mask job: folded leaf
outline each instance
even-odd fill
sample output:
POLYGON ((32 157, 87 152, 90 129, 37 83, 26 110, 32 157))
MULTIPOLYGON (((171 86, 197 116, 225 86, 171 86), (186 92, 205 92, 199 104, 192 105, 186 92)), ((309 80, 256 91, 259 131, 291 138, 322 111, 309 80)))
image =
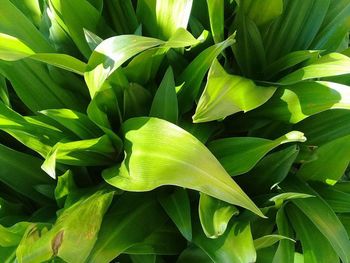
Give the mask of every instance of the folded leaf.
POLYGON ((239 212, 236 207, 202 193, 200 194, 199 209, 199 216, 202 227, 205 234, 208 238, 217 238, 225 233, 227 227, 230 220, 233 216, 238 214, 239 212))
POLYGON ((211 65, 214 59, 226 48, 233 44, 235 35, 232 35, 224 41, 207 48, 203 51, 188 65, 180 76, 180 80, 183 85, 178 93, 179 104, 183 112, 189 111, 200 90, 201 84, 204 77, 211 65))
POLYGON ((216 198, 248 209, 261 216, 262 213, 226 172, 220 164, 204 145, 190 134, 177 126, 161 119, 141 117, 130 119, 123 124, 122 128, 125 138, 124 144, 126 157, 122 164, 103 171, 103 177, 108 183, 118 188, 129 191, 149 191, 163 185, 174 185, 192 189, 205 193, 216 198))
POLYGON ((51 150, 47 156, 45 161, 42 166, 42 169, 46 172, 53 178, 56 178, 55 166, 57 162, 70 165, 86 166, 90 166, 107 165, 113 163, 118 154, 115 150, 111 141, 107 135, 104 135, 98 138, 69 142, 58 142, 51 150))
POLYGON ((276 89, 275 87, 260 87, 255 85, 253 81, 242 77, 226 73, 220 63, 215 59, 210 68, 206 86, 199 100, 193 120, 196 123, 222 119, 229 115, 242 111, 246 112, 256 108, 263 104, 272 97, 276 89))
POLYGON ((285 239, 290 241, 291 242, 295 242, 294 240, 287 237, 281 235, 277 235, 273 234, 274 235, 268 235, 255 239, 254 242, 255 249, 257 250, 269 247, 280 241, 285 239))

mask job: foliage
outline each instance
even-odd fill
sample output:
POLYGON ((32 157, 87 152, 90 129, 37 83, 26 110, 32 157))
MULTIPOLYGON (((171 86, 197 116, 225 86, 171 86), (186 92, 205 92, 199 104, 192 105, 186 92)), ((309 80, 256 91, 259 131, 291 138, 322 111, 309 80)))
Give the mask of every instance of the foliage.
POLYGON ((289 263, 350 262, 350 202, 350 187, 348 169, 350 158, 350 51, 349 47, 350 3, 345 0, 36 0, 0 0, 0 262, 36 263, 41 262, 118 262, 135 263, 142 262, 289 263))

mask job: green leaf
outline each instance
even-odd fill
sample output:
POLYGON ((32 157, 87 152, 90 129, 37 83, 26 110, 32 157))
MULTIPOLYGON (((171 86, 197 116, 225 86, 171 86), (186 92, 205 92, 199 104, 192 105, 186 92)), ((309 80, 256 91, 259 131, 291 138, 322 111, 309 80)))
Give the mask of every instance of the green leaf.
MULTIPOLYGON (((284 261, 282 262, 289 263, 294 263, 294 257, 295 245, 294 243, 289 241, 290 240, 281 240, 279 243, 278 247, 274 256, 273 259, 272 263, 278 263, 284 261)), ((290 238, 294 237, 293 234, 294 236, 293 230, 290 224, 285 212, 285 205, 278 210, 278 211, 276 215, 276 221, 278 232, 279 234, 290 238)))
POLYGON ((55 170, 56 162, 70 165, 83 166, 95 166, 112 164, 118 154, 114 148, 111 141, 107 135, 104 135, 98 138, 77 141, 69 142, 58 142, 51 150, 47 156, 45 161, 41 167, 45 172, 53 178, 56 178, 56 174, 55 170))
POLYGON ((291 52, 292 51, 304 50, 309 48, 313 40, 318 32, 325 17, 329 6, 330 0, 318 0, 307 2, 300 0, 294 0, 292 1, 284 1, 283 12, 268 28, 268 30, 264 35, 265 48, 267 60, 270 63, 291 52))
POLYGON ((216 263, 230 263, 234 262, 241 263, 256 262, 256 252, 254 246, 253 240, 249 223, 239 221, 232 224, 229 229, 225 234, 216 239, 209 239, 203 234, 201 229, 197 229, 196 235, 194 235, 193 242, 207 253, 212 260, 216 263))
POLYGON ((161 118, 170 122, 177 123, 178 115, 178 106, 176 93, 175 88, 175 84, 173 72, 170 66, 166 72, 162 81, 154 97, 151 108, 150 112, 150 116, 153 117, 161 118))
POLYGON ((131 34, 135 32, 139 24, 136 15, 135 11, 133 7, 132 2, 131 0, 112 0, 106 2, 108 13, 110 14, 113 24, 115 30, 117 34, 118 35, 127 34, 131 34))
POLYGON ((338 53, 330 53, 318 59, 313 63, 295 71, 284 77, 279 81, 283 84, 288 85, 294 84, 300 81, 311 79, 326 77, 337 76, 339 75, 350 74, 350 58, 342 54, 338 53))
POLYGON ((39 112, 41 113, 57 122, 74 133, 78 138, 83 139, 88 139, 100 136, 102 135, 99 129, 86 115, 79 112, 68 109, 50 109, 39 112))
POLYGON ((192 231, 191 218, 190 201, 186 190, 180 188, 175 190, 175 192, 168 196, 161 197, 159 200, 163 208, 175 224, 181 233, 188 241, 192 241, 192 231))
POLYGON ((107 192, 99 191, 94 194, 77 202, 62 212, 54 225, 50 230, 40 229, 35 226, 29 230, 23 238, 16 252, 18 262, 43 262, 50 259, 53 256, 57 256, 68 262, 85 262, 97 239, 97 235, 99 231, 103 216, 111 203, 114 192, 107 192), (71 249, 77 244, 79 244, 79 253, 71 249), (84 219, 84 224, 80 223, 82 218, 84 219))
POLYGON ((268 193, 272 187, 284 180, 287 176, 299 152, 299 151, 296 145, 293 145, 284 149, 270 154, 265 157, 260 161, 259 161, 253 169, 249 171, 249 174, 238 177, 239 184, 245 186, 245 189, 248 189, 249 193, 259 194, 268 193))
POLYGON ((207 0, 209 15, 211 31, 215 43, 218 43, 224 40, 224 24, 225 26, 224 19, 224 0, 207 0))
MULTIPOLYGON (((86 91, 80 89, 80 79, 72 78, 77 82, 73 84, 61 79, 56 79, 52 72, 48 71, 47 65, 33 60, 24 59, 20 61, 8 62, 0 60, 0 73, 6 77, 11 83, 16 93, 21 100, 28 108, 34 112, 47 109, 64 108, 68 108, 80 111, 84 111, 87 103, 86 98, 80 95, 86 91), (63 83, 65 85, 59 85, 63 83)), ((67 75, 62 75, 66 77, 67 79, 67 75)))
POLYGON ((166 221, 167 217, 156 200, 152 195, 129 194, 125 194, 113 204, 108 213, 106 214, 95 246, 91 252, 87 262, 95 262, 108 263, 129 248, 138 243, 141 243, 157 229, 161 225, 166 221))
MULTIPOLYGON (((5 34, 10 35, 23 41, 35 52, 51 52, 54 50, 49 43, 39 31, 23 13, 14 5, 8 0, 3 0, 0 4, 0 18, 1 16, 0 32, 5 34)), ((0 45, 7 45, 1 41, 3 43, 0 45)))
POLYGON ((305 262, 316 263, 323 262, 321 263, 335 262, 339 262, 339 258, 332 247, 328 241, 317 228, 308 217, 303 214, 299 209, 293 206, 287 206, 286 209, 287 212, 294 229, 295 229, 298 239, 300 239, 303 251, 304 259, 305 262))
POLYGON ((55 11, 63 22, 65 27, 67 28, 67 32, 81 52, 85 57, 90 57, 91 51, 85 39, 84 32, 84 28, 90 30, 88 31, 96 32, 98 23, 100 19, 100 15, 98 11, 88 1, 84 0, 69 1, 55 0, 50 0, 50 3, 55 11), (79 12, 75 12, 75 10, 79 10, 79 12))
POLYGON ((346 109, 335 109, 333 110, 329 110, 312 116, 300 122, 294 126, 298 130, 303 131, 308 139, 308 144, 313 145, 322 145, 344 136, 350 135, 350 111, 346 109))
POLYGON ((296 51, 289 53, 267 66, 264 70, 264 76, 268 79, 273 77, 279 73, 287 69, 289 69, 309 59, 313 58, 318 55, 319 55, 320 51, 314 50, 299 50, 301 51, 296 51))
POLYGON ((292 123, 296 123, 308 117, 329 109, 350 109, 350 95, 349 86, 344 85, 331 82, 319 81, 307 82, 295 84, 284 88, 278 89, 273 97, 266 103, 251 115, 292 123))
POLYGON ((156 256, 154 255, 130 255, 131 259, 132 259, 133 263, 156 263, 156 256))
POLYGON ((326 16, 320 29, 314 40, 313 39, 312 47, 316 49, 321 49, 331 51, 336 51, 342 41, 344 37, 349 31, 350 13, 350 3, 346 0, 331 0, 326 16))
POLYGON ((8 247, 17 246, 20 242, 26 230, 31 224, 32 223, 26 222, 20 222, 10 227, 5 227, 1 225, 0 226, 0 246, 3 247, 8 247))
POLYGON ((205 234, 208 238, 212 238, 214 239, 220 236, 225 233, 227 227, 230 220, 234 215, 240 214, 237 208, 229 204, 209 196, 205 194, 201 193, 200 195, 199 208, 199 216, 201 224, 205 234))
POLYGON ((190 246, 181 253, 176 263, 183 263, 194 262, 209 263, 213 263, 213 262, 203 250, 199 248, 194 246, 190 246))
POLYGON ((256 108, 263 104, 272 97, 276 89, 275 87, 260 87, 255 85, 253 81, 239 76, 227 74, 219 62, 215 59, 210 68, 206 86, 199 100, 193 120, 195 123, 216 120, 224 118, 229 115, 242 111, 246 112, 256 108))
POLYGON ((338 190, 333 187, 326 186, 324 185, 318 184, 314 186, 318 194, 320 194, 325 201, 329 204, 334 212, 339 213, 349 213, 350 211, 350 206, 348 201, 350 197, 350 194, 338 190))
POLYGON ((290 179, 285 181, 280 185, 283 191, 290 191, 304 193, 316 196, 315 198, 298 199, 292 200, 292 203, 296 205, 301 211, 314 225, 329 242, 332 247, 337 254, 343 262, 348 262, 350 259, 349 250, 350 252, 350 243, 349 238, 345 229, 336 215, 325 201, 321 198, 318 195, 314 190, 305 183, 299 180, 295 176, 292 183, 290 179))
POLYGON ((298 177, 304 180, 308 180, 319 181, 324 182, 329 184, 333 184, 341 178, 346 170, 350 162, 350 149, 349 151, 350 144, 349 140, 350 136, 345 136, 334 140, 320 146, 315 152, 317 159, 311 162, 305 163, 302 165, 297 174, 298 177))
POLYGON ((64 200, 67 196, 73 192, 77 188, 74 180, 72 172, 68 170, 67 172, 57 178, 57 185, 55 189, 54 195, 56 200, 59 205, 63 206, 64 200))
POLYGON ((246 0, 241 2, 241 8, 244 10, 245 14, 259 26, 261 26, 268 23, 282 14, 283 8, 283 0, 246 0))
POLYGON ((230 46, 234 43, 234 35, 228 38, 224 41, 209 47, 200 53, 186 68, 180 76, 180 82, 184 84, 178 93, 178 98, 181 111, 186 112, 190 110, 194 101, 198 94, 200 90, 201 84, 207 72, 215 58, 226 48, 230 46))
POLYGON ((282 240, 288 240, 291 242, 296 242, 292 239, 281 235, 271 234, 273 235, 266 235, 262 237, 255 239, 254 242, 255 249, 257 250, 265 248, 272 246, 276 243, 282 240))
POLYGON ((0 144, 0 181, 14 190, 28 198, 42 204, 48 203, 47 198, 37 192, 34 188, 35 186, 45 184, 50 184, 54 182, 40 170, 41 160, 31 155, 19 152, 4 146, 0 144))
POLYGON ((220 162, 228 173, 233 176, 245 173, 252 169, 263 156, 273 149, 282 144, 293 142, 303 142, 307 140, 302 133, 297 131, 293 131, 272 141, 267 139, 250 137, 238 137, 226 138, 213 141, 208 144, 208 147, 220 162))
POLYGON ((0 75, 0 99, 4 105, 8 106, 6 107, 11 107, 10 100, 8 92, 7 84, 6 83, 6 79, 0 75))
POLYGON ((122 164, 103 171, 103 177, 108 183, 118 188, 129 191, 149 191, 163 185, 174 185, 196 190, 232 204, 241 206, 252 211, 258 215, 263 216, 261 212, 232 179, 206 147, 202 144, 194 137, 177 126, 161 119, 141 117, 130 119, 123 124, 122 128, 125 138, 124 144, 126 157, 122 164))

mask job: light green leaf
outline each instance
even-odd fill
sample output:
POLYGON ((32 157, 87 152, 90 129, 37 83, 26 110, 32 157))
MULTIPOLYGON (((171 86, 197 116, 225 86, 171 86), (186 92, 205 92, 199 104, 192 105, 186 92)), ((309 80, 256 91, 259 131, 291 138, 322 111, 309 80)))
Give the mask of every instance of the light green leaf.
POLYGON ((275 203, 275 206, 278 210, 283 204, 283 203, 289 200, 304 198, 308 198, 313 197, 315 196, 307 194, 292 192, 285 192, 287 193, 282 193, 274 196, 268 200, 275 203))
POLYGON ((60 176, 58 176, 57 181, 57 185, 55 189, 54 195, 56 200, 59 205, 63 206, 63 202, 65 198, 77 188, 74 180, 72 172, 68 170, 67 172, 60 176))
POLYGON ((26 45, 23 42, 16 38, 6 34, 0 33, 0 59, 5 60, 11 61, 15 61, 29 56, 34 54, 36 53, 32 50, 26 45))
POLYGON ((149 191, 154 189, 163 185, 174 185, 196 190, 232 204, 241 206, 252 211, 258 215, 263 216, 261 212, 233 180, 206 147, 190 134, 177 126, 161 119, 141 117, 130 119, 123 124, 122 129, 125 137, 124 144, 126 157, 122 164, 103 171, 103 177, 108 183, 118 188, 129 191, 149 191))
POLYGON ((295 230, 298 238, 301 242, 304 258, 304 262, 319 263, 339 262, 339 258, 332 247, 328 241, 317 228, 309 218, 302 213, 299 209, 294 206, 286 206, 286 211, 295 230))
POLYGON ((238 222, 233 223, 225 234, 216 239, 209 239, 203 234, 201 228, 196 230, 201 232, 195 232, 193 242, 207 253, 212 260, 216 263, 233 263, 231 262, 243 263, 256 262, 256 253, 250 228, 250 224, 246 222, 242 222, 238 221, 238 222))
POLYGON ((10 100, 8 92, 7 84, 6 83, 6 79, 2 76, 0 74, 0 99, 5 106, 10 107, 11 107, 10 100))
POLYGON ((158 39, 134 35, 124 35, 108 38, 96 47, 89 60, 88 65, 88 71, 84 74, 85 80, 89 89, 91 97, 94 97, 95 93, 100 90, 107 78, 118 68, 125 62, 132 57, 148 49, 159 46, 167 51, 167 49, 184 47, 194 45, 200 43, 189 32, 183 29, 179 29, 167 42, 158 39))
POLYGON ((309 180, 325 182, 325 183, 332 184, 336 183, 344 174, 350 162, 350 136, 348 135, 334 140, 322 145, 318 148, 317 148, 315 153, 317 159, 311 162, 305 163, 302 165, 297 174, 298 177, 304 180, 309 180))
MULTIPOLYGON (((298 207, 301 211, 314 225, 328 241, 343 262, 348 262, 350 259, 349 250, 350 252, 350 242, 346 231, 339 219, 326 202, 310 187, 305 183, 299 180, 294 176, 292 182, 291 179, 285 181, 280 185, 283 191, 290 191, 304 193, 316 196, 315 198, 297 199, 290 201, 298 207)), ((295 217, 292 215, 291 220, 295 217)), ((317 249, 312 252, 317 252, 317 249)), ((320 248, 318 244, 317 248, 320 248)), ((313 237, 312 241, 314 241, 313 237)))
POLYGON ((224 40, 224 24, 225 26, 224 19, 224 0, 207 0, 209 15, 211 31, 215 44, 224 40))
POLYGON ((156 13, 157 27, 159 30, 159 37, 162 39, 168 39, 173 36, 174 33, 180 28, 186 29, 189 19, 191 11, 192 5, 192 0, 156 0, 156 13))
POLYGON ((273 235, 266 235, 262 237, 255 239, 254 242, 255 249, 257 250, 269 247, 282 240, 288 240, 291 242, 296 242, 292 239, 281 235, 271 234, 273 235))
POLYGON ((331 82, 319 81, 313 82, 305 82, 292 85, 284 88, 278 89, 273 97, 252 115, 262 117, 293 123, 296 123, 308 117, 329 109, 350 109, 350 91, 349 86, 331 82))
MULTIPOLYGON (((295 245, 294 243, 289 241, 290 240, 281 240, 279 243, 278 247, 274 256, 273 259, 272 263, 278 263, 283 261, 285 263, 294 263, 294 257, 295 245)), ((285 236, 290 238, 294 237, 293 229, 292 228, 285 213, 285 205, 278 210, 278 211, 276 215, 276 222, 279 235, 285 236)))
POLYGON ((245 173, 254 167, 260 159, 270 151, 280 145, 285 143, 296 142, 305 142, 306 140, 302 132, 293 131, 272 141, 267 139, 250 137, 238 137, 226 138, 213 141, 208 144, 208 147, 220 162, 228 173, 233 176, 245 173))
POLYGON ((160 85, 154 97, 151 108, 150 113, 150 117, 156 117, 161 118, 174 123, 177 123, 178 113, 178 106, 176 93, 175 88, 175 84, 173 72, 170 66, 166 72, 160 85))
POLYGON ((350 74, 350 58, 342 54, 338 53, 330 53, 318 59, 313 63, 295 71, 284 77, 279 81, 283 84, 288 85, 294 84, 300 81, 311 79, 326 77, 337 76, 339 75, 350 74))
POLYGON ((56 174, 55 170, 56 162, 70 165, 85 166, 92 166, 107 165, 113 163, 119 152, 115 150, 113 145, 111 141, 107 135, 104 135, 98 138, 69 142, 59 142, 54 146, 46 157, 45 161, 41 167, 45 172, 53 178, 56 178, 56 174))
POLYGON ((175 224, 181 233, 188 241, 192 241, 192 235, 191 214, 190 201, 187 193, 185 189, 180 188, 175 190, 175 192, 168 196, 161 197, 160 202, 163 208, 175 224))
POLYGON ((68 262, 85 262, 97 239, 97 235, 99 231, 102 219, 112 200, 114 192, 107 192, 99 191, 92 195, 77 202, 62 212, 54 225, 50 230, 41 229, 35 226, 29 230, 23 238, 16 252, 18 262, 43 262, 55 256, 57 256, 68 262), (79 244, 79 253, 71 249, 77 244, 79 244), (80 223, 82 218, 84 219, 84 224, 80 223))
POLYGON ((229 115, 242 111, 246 112, 256 108, 263 104, 272 97, 277 87, 260 87, 255 85, 253 81, 239 76, 227 74, 219 62, 215 59, 210 68, 206 86, 202 94, 197 106, 195 115, 193 116, 193 120, 195 123, 216 120, 224 118, 229 115))
POLYGON ((200 90, 201 84, 204 77, 211 65, 214 59, 226 48, 230 46, 234 43, 234 39, 235 35, 232 35, 224 41, 209 47, 200 53, 186 68, 180 76, 180 80, 183 85, 178 93, 178 97, 179 103, 183 112, 186 112, 191 109, 192 105, 198 94, 200 90))
POLYGON ((151 36, 159 38, 164 40, 168 40, 180 27, 186 29, 190 16, 192 5, 192 0, 140 0, 137 4, 137 14, 139 21, 143 24, 145 29, 151 36))
POLYGON ((234 215, 240 214, 237 208, 229 204, 209 196, 205 194, 201 193, 200 195, 199 208, 199 216, 202 227, 205 234, 208 238, 217 238, 225 233, 227 227, 230 220, 234 215))

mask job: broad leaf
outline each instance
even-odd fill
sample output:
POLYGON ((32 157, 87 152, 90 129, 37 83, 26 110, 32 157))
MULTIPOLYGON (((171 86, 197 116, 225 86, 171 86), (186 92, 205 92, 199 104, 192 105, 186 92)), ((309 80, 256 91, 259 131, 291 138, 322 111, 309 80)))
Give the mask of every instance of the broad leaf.
POLYGON ((121 189, 129 191, 149 191, 163 185, 174 185, 196 190, 232 204, 241 206, 248 209, 261 216, 261 212, 226 172, 220 164, 204 145, 200 143, 197 139, 177 126, 161 119, 141 117, 130 119, 123 124, 122 129, 125 137, 124 144, 126 157, 122 164, 103 171, 103 178, 110 184, 121 189))
POLYGON ((268 235, 255 239, 254 242, 255 249, 257 250, 265 248, 272 246, 276 243, 282 240, 288 240, 291 242, 295 242, 294 240, 284 236, 272 234, 273 235, 268 235))

